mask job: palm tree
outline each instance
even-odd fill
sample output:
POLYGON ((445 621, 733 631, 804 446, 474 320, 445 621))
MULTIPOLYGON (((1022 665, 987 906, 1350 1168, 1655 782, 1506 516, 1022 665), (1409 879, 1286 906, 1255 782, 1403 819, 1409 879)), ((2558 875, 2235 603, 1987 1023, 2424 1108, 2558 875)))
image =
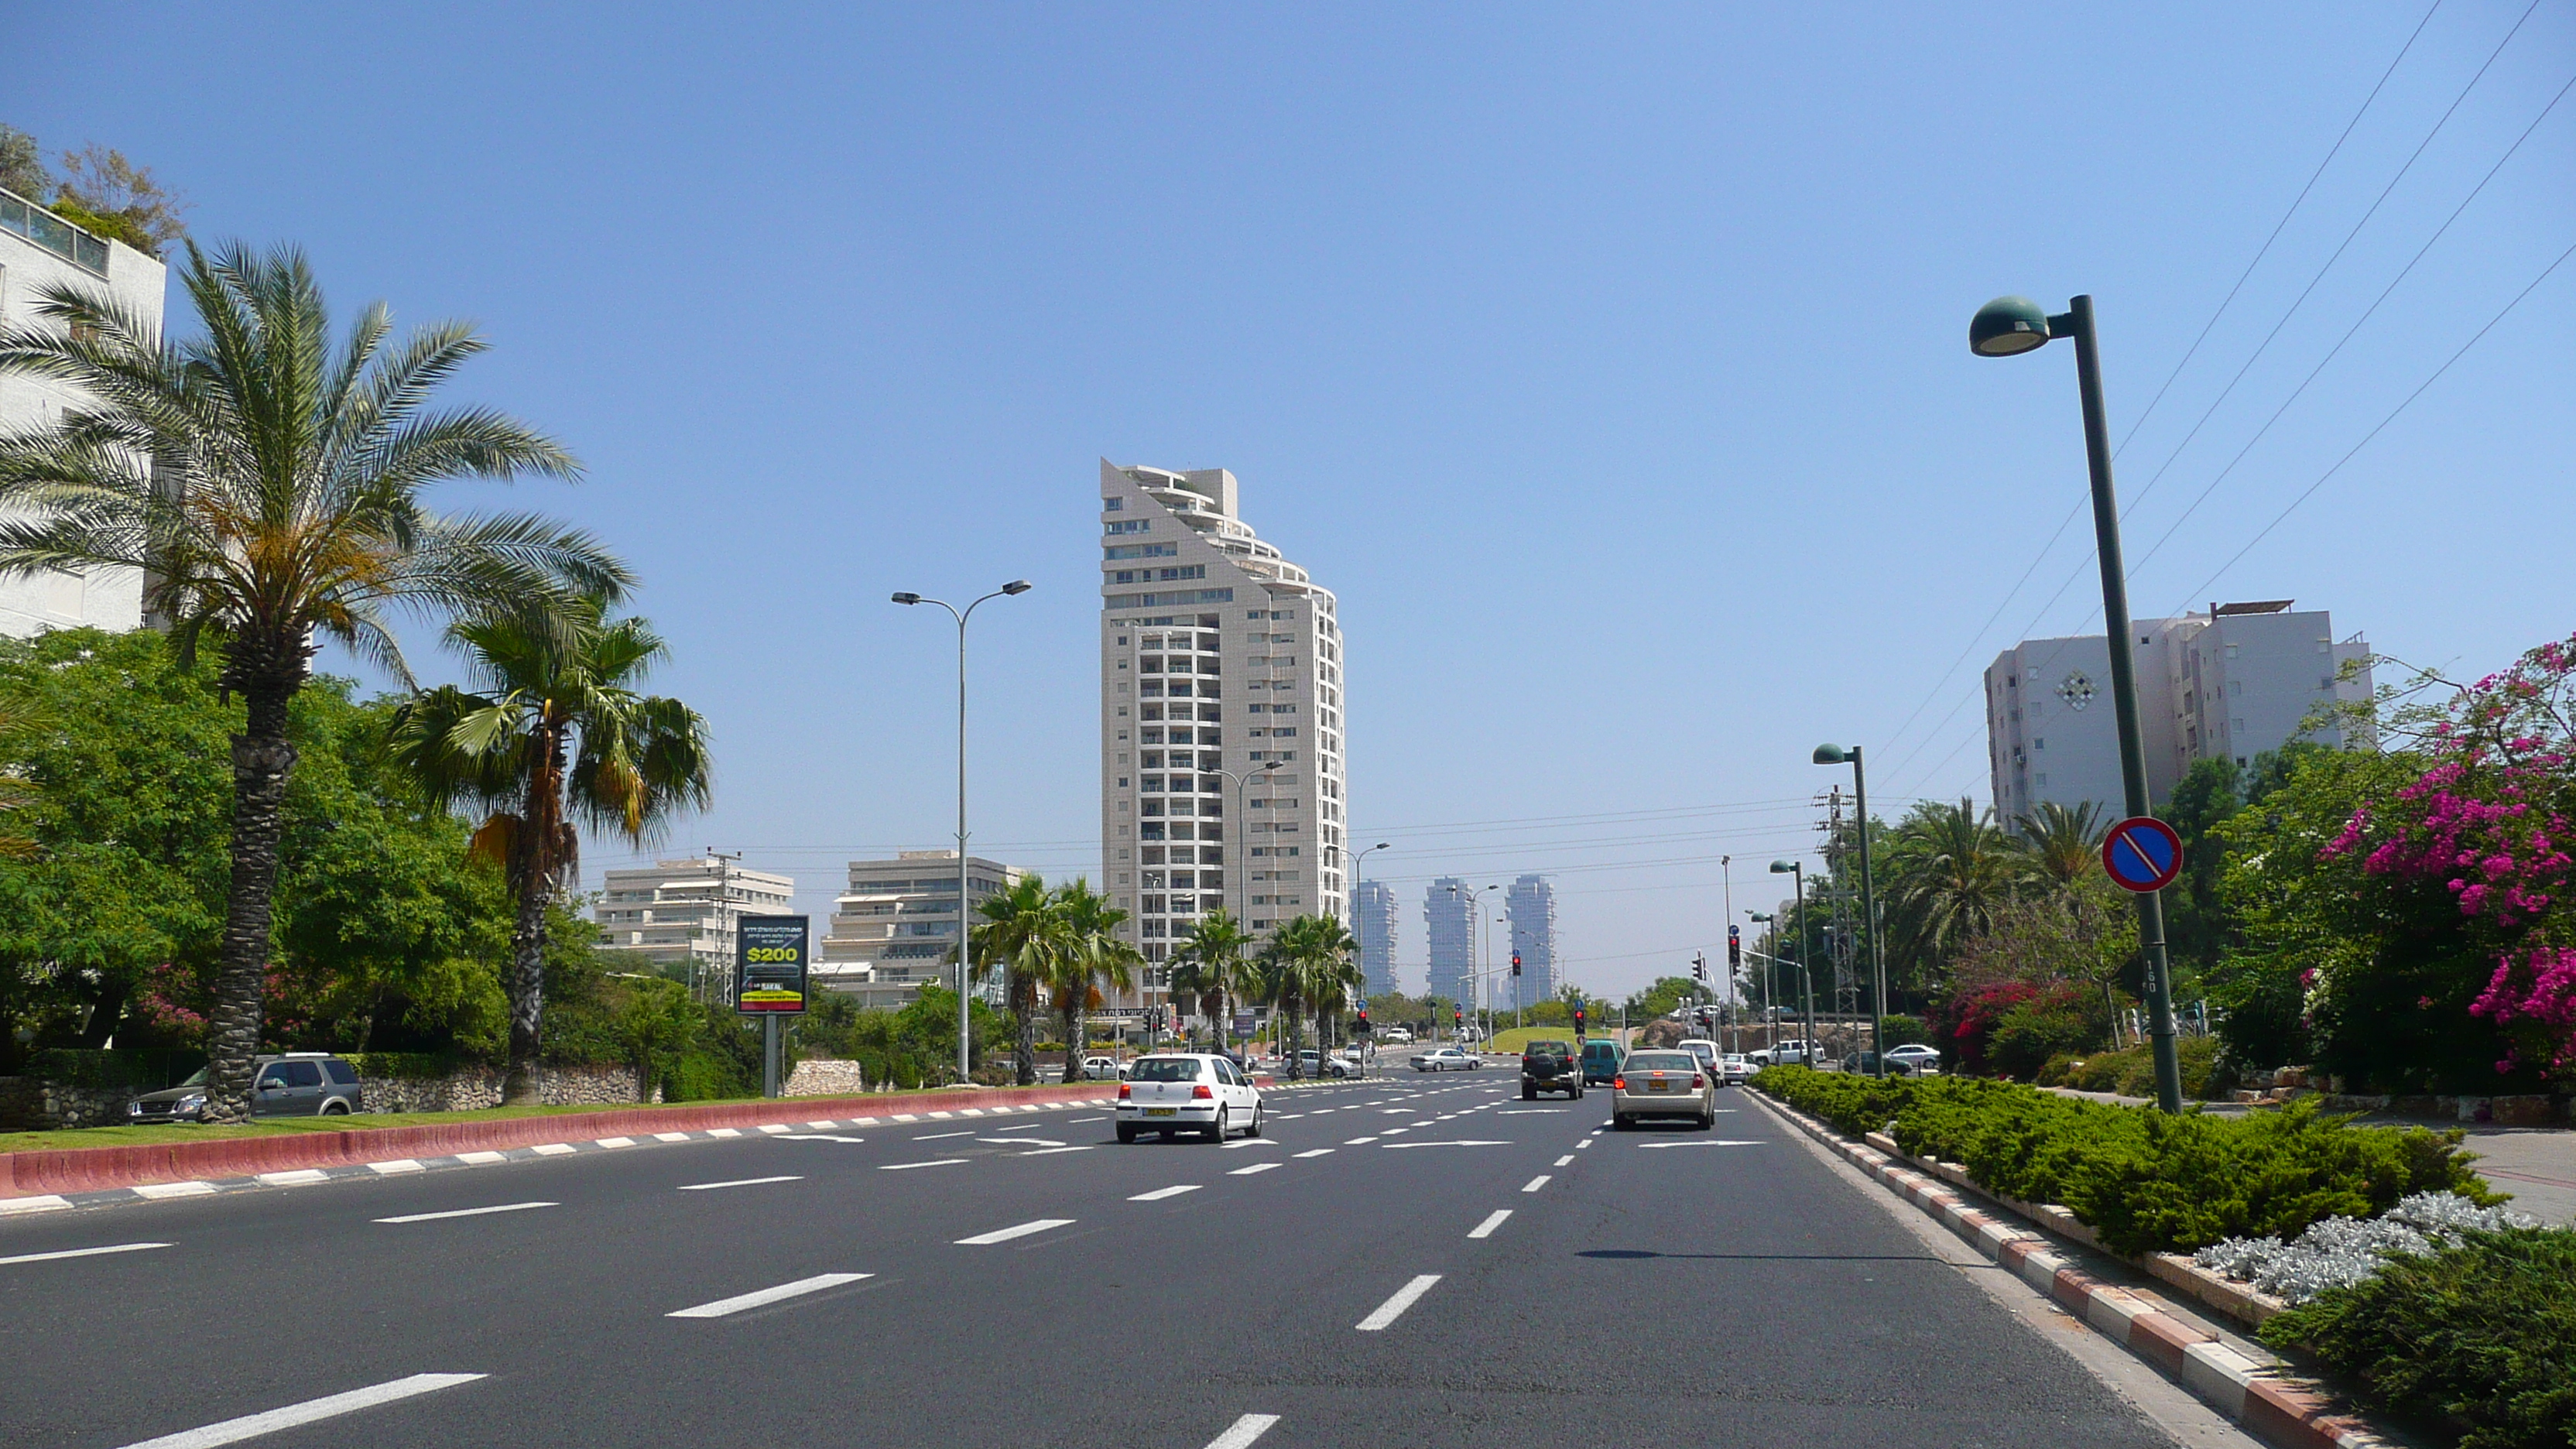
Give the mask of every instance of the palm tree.
POLYGON ((1053 979, 1070 943, 1066 915, 1059 897, 1047 889, 1041 877, 1032 872, 1015 878, 1007 889, 985 898, 975 909, 986 921, 971 928, 968 942, 976 980, 986 979, 997 968, 1004 972, 1006 999, 1013 1016, 1015 1081, 1023 1087, 1037 1082, 1035 1032, 1040 989, 1053 979))
POLYGON ((393 758, 440 810, 462 802, 489 812, 472 838, 472 852, 501 866, 515 906, 508 994, 510 1019, 505 1105, 537 1102, 547 909, 578 880, 578 822, 643 844, 681 811, 705 809, 712 797, 706 721, 678 700, 641 694, 635 686, 668 649, 642 618, 607 619, 604 601, 594 596, 543 622, 507 615, 458 623, 447 631, 485 687, 482 693, 448 685, 418 695, 398 709, 389 733, 393 758))
POLYGON ((2012 896, 2016 872, 2010 844, 1988 811, 1980 813, 1969 799, 1955 804, 1927 803, 1916 808, 1890 834, 1885 900, 1891 953, 1910 966, 1918 986, 1927 987, 1961 941, 1990 929, 1998 909, 2012 896))
POLYGON ((1065 1027, 1066 1059, 1064 1081, 1084 1080, 1081 1059, 1087 1033, 1086 1013, 1102 1004, 1101 985, 1125 989, 1133 984, 1135 967, 1142 963, 1142 954, 1118 935, 1117 928, 1128 919, 1128 913, 1111 905, 1108 898, 1090 890, 1086 880, 1079 878, 1058 892, 1057 901, 1064 920, 1067 948, 1057 963, 1053 980, 1054 1004, 1065 1027))
POLYGON ((2044 802, 2019 818, 2018 846, 2033 877, 2063 889, 2095 870, 2109 823, 2097 802, 2088 801, 2071 808, 2055 802, 2044 802))
POLYGON ((1281 922, 1260 955, 1257 976, 1263 1001, 1274 1009, 1274 1021, 1284 1022, 1286 1037, 1283 1046, 1290 1080, 1303 1079, 1302 1056, 1305 1012, 1341 1002, 1355 971, 1350 958, 1355 946, 1348 930, 1334 917, 1303 915, 1281 922))
POLYGON ((1316 1015, 1319 1045, 1326 1045, 1327 1025, 1347 1009, 1354 990, 1363 986, 1365 977, 1356 963, 1357 943, 1347 928, 1336 916, 1308 917, 1314 924, 1306 930, 1302 944, 1311 957, 1307 983, 1307 999, 1316 1015))
POLYGON ((1232 1000, 1248 988, 1251 965, 1245 952, 1252 939, 1229 913, 1220 908, 1196 920, 1173 959, 1172 988, 1173 996, 1194 995, 1201 1014, 1210 1018, 1219 1050, 1227 1048, 1232 1000))
POLYGON ((204 335, 168 343, 145 318, 100 293, 59 286, 38 293, 35 326, 0 329, 0 373, 54 382, 78 398, 48 422, 0 435, 0 576, 122 567, 142 574, 148 612, 167 621, 184 660, 204 641, 219 653, 221 688, 244 699, 246 723, 234 740, 231 878, 209 1034, 209 1121, 246 1121, 252 1058, 262 1044, 262 997, 286 783, 297 756, 287 732, 289 705, 308 679, 317 637, 337 642, 410 682, 386 615, 397 606, 461 616, 558 604, 579 593, 616 601, 632 579, 589 535, 522 514, 440 516, 422 504, 428 484, 457 477, 578 476, 578 463, 555 442, 490 409, 430 411, 432 393, 483 345, 464 324, 436 324, 387 351, 390 314, 371 305, 336 348, 319 288, 300 252, 227 248, 210 258, 192 245, 181 277, 204 335))

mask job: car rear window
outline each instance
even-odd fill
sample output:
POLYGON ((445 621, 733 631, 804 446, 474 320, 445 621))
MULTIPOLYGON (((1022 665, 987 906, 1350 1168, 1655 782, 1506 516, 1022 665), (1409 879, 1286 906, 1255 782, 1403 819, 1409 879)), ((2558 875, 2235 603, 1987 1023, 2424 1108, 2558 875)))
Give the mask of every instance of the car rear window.
POLYGON ((1614 1057, 1618 1052, 1614 1043, 1596 1042, 1587 1043, 1584 1048, 1584 1056, 1614 1057))
POLYGON ((1140 1082, 1191 1082, 1200 1079, 1202 1063, 1192 1058, 1142 1058, 1135 1063, 1130 1080, 1140 1082))
POLYGON ((1524 1055, 1534 1057, 1541 1056, 1563 1058, 1571 1055, 1571 1049, 1568 1043, 1554 1041, 1541 1041, 1528 1044, 1525 1048, 1524 1055))
POLYGON ((1631 1072, 1650 1071, 1692 1071, 1698 1064, 1696 1058, 1685 1052, 1658 1052, 1639 1052, 1630 1056, 1625 1063, 1625 1069, 1631 1072))
POLYGON ((337 1085, 356 1085, 359 1079, 355 1071, 348 1063, 335 1059, 323 1063, 323 1069, 330 1082, 337 1085))

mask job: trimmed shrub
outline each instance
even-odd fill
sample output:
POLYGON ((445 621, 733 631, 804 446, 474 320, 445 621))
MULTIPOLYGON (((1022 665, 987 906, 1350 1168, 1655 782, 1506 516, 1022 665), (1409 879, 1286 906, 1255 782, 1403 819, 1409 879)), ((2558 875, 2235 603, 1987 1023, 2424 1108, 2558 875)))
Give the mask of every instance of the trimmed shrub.
POLYGON ((2309 1303, 2268 1320, 2259 1333, 2274 1348, 2308 1356, 2368 1406, 2469 1449, 2532 1449, 2576 1443, 2576 1273, 2576 1232, 2559 1228, 2467 1233, 2465 1242, 2423 1256, 2393 1256, 2364 1281, 2327 1290, 2309 1303))
POLYGON ((342 1053, 361 1076, 381 1079, 426 1080, 442 1079, 457 1071, 462 1064, 461 1059, 440 1053, 384 1052, 342 1053))
POLYGON ((32 1053, 22 1074, 62 1086, 94 1088, 124 1087, 145 1090, 158 1090, 177 1085, 207 1063, 205 1052, 191 1048, 145 1048, 111 1049, 54 1048, 32 1053))

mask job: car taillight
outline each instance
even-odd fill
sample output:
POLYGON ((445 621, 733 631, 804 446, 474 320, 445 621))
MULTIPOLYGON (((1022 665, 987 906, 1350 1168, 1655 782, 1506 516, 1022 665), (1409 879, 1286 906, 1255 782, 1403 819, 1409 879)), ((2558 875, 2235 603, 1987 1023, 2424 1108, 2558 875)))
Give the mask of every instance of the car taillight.
POLYGON ((1614 1076, 1612 1084, 1614 1091, 1625 1089, 1625 1082, 1623 1074, 1622 1076, 1614 1076))
POLYGON ((1212 1099, 1214 1094, 1210 1086, 1202 1083, 1194 1086, 1192 1095, 1194 1099, 1212 1099))
POLYGON ((1130 1084, 1123 1082, 1119 1085, 1118 1098, 1122 1100, 1130 1099, 1132 1095, 1130 1084))
POLYGON ((1698 1090, 1703 1089, 1705 1085, 1704 1078, 1696 1073, 1692 1079, 1691 1085, 1694 1090, 1698 1090))

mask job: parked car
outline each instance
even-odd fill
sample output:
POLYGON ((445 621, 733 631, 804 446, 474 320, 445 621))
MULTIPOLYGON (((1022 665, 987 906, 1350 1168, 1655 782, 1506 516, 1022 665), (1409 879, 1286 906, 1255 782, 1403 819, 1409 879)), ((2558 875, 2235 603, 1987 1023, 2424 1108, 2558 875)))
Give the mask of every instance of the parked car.
POLYGON ((1613 1082, 1611 1127, 1624 1132, 1643 1119, 1680 1117, 1691 1119, 1703 1130, 1714 1128, 1716 1082, 1692 1054, 1678 1050, 1653 1050, 1630 1053, 1613 1082))
POLYGON ((1820 1049, 1812 1048, 1805 1039, 1783 1039, 1769 1048, 1759 1049, 1750 1055, 1755 1067, 1802 1064, 1820 1066, 1823 1060, 1820 1049))
POLYGON ((1480 1059, 1452 1046, 1438 1048, 1410 1057, 1410 1065, 1419 1072, 1429 1072, 1451 1070, 1476 1070, 1482 1066, 1480 1059))
MULTIPOLYGON (((1841 1059, 1839 1067, 1842 1072, 1878 1076, 1878 1054, 1874 1052, 1854 1052, 1841 1059)), ((1891 1052, 1887 1058, 1885 1076, 1911 1076, 1917 1073, 1911 1062, 1896 1056, 1891 1052)))
POLYGON ((1525 1047, 1521 1061, 1521 1100, 1534 1100, 1542 1092, 1564 1092, 1569 1098, 1579 1100, 1583 1094, 1582 1070, 1572 1043, 1560 1040, 1533 1040, 1525 1047))
POLYGON ((1121 1075, 1122 1064, 1114 1057, 1101 1055, 1083 1057, 1081 1065, 1085 1074, 1095 1079, 1107 1079, 1121 1075))
POLYGON ((1401 1027, 1388 1027, 1378 1035, 1381 1042, 1388 1045, 1411 1045, 1415 1039, 1409 1029, 1401 1027))
POLYGON ((1326 1058, 1324 1062, 1324 1072, 1329 1078, 1354 1079, 1364 1076, 1366 1071, 1366 1062, 1356 1048, 1344 1050, 1326 1058))
MULTIPOLYGON (((347 1115, 362 1110, 362 1090, 356 1070, 350 1063, 326 1052, 255 1056, 250 1108, 253 1116, 347 1115)), ((206 1101, 207 1070, 201 1068, 180 1086, 141 1095, 127 1106, 128 1119, 134 1122, 202 1122, 206 1101)))
POLYGON ((1720 1075, 1728 1084, 1741 1084, 1748 1081, 1754 1069, 1746 1055, 1741 1053, 1723 1053, 1719 1059, 1720 1075))
POLYGON ((1193 1130, 1215 1143, 1238 1131, 1246 1137, 1259 1137, 1263 1129, 1263 1106, 1258 1088, 1228 1057, 1212 1054, 1175 1054, 1146 1055, 1133 1061, 1117 1095, 1115 1132, 1120 1143, 1133 1143, 1141 1132, 1152 1131, 1168 1142, 1181 1130, 1193 1130))
POLYGON ((1907 1044, 1889 1048, 1886 1054, 1891 1063, 1904 1061, 1919 1073, 1937 1071, 1941 1057, 1940 1050, 1927 1045, 1917 1044, 1907 1044))
POLYGON ((1591 1039, 1584 1043, 1581 1054, 1582 1082, 1585 1086, 1610 1084, 1616 1077, 1625 1054, 1616 1042, 1606 1039, 1591 1039))

